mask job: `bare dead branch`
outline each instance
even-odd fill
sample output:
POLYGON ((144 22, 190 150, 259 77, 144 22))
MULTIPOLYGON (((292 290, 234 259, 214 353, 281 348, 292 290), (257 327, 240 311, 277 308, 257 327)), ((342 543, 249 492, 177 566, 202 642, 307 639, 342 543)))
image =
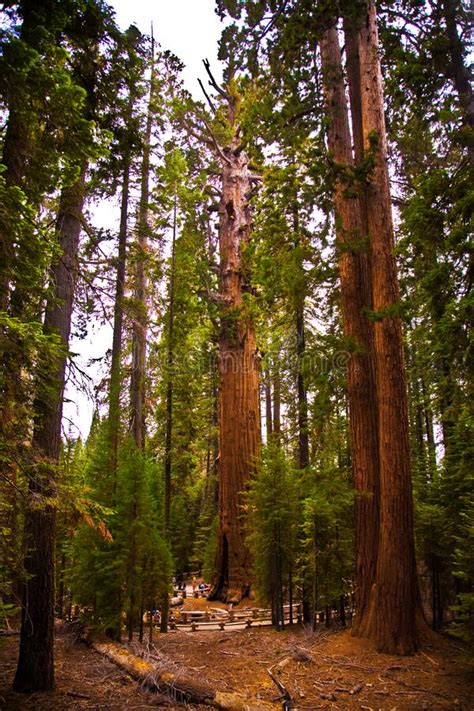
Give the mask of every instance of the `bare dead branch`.
POLYGON ((229 101, 231 97, 229 95, 222 87, 218 85, 211 71, 210 67, 210 63, 208 59, 203 59, 203 63, 209 78, 209 84, 227 101, 229 101))
POLYGON ((207 92, 201 80, 198 77, 198 82, 205 97, 208 102, 210 107, 214 114, 216 113, 216 109, 214 104, 211 98, 207 92))

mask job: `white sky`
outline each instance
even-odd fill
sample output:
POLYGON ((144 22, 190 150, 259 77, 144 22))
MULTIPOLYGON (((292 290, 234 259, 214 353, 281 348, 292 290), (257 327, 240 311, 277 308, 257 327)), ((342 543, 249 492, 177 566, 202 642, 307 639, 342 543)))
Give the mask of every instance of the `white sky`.
MULTIPOLYGON (((203 95, 197 81, 198 76, 206 84, 207 79, 202 62, 204 58, 209 59, 214 74, 219 81, 222 74, 217 58, 218 44, 222 28, 220 21, 214 10, 215 4, 214 0, 107 0, 115 10, 117 23, 123 31, 131 24, 135 24, 144 34, 150 34, 152 22, 155 38, 163 50, 170 50, 186 65, 182 75, 186 88, 198 99, 203 100, 203 95)), ((110 326, 100 327, 98 323, 91 323, 91 333, 82 341, 73 340, 70 347, 72 352, 76 353, 75 362, 95 380, 99 374, 98 367, 87 367, 87 360, 100 357, 111 347, 112 330, 110 326)), ((66 388, 63 429, 75 436, 80 432, 83 438, 88 434, 93 412, 93 402, 89 399, 70 382, 66 388)), ((112 215, 110 202, 96 208, 94 223, 110 228, 117 228, 118 207, 112 215)))
POLYGON ((196 98, 203 99, 196 77, 205 78, 205 72, 201 61, 205 58, 209 59, 218 78, 221 73, 218 68, 217 53, 217 46, 222 27, 219 19, 214 10, 215 4, 214 0, 109 0, 109 4, 115 8, 117 24, 124 30, 133 22, 144 34, 149 34, 152 21, 154 36, 164 50, 171 50, 186 65, 182 76, 187 89, 193 93, 196 98))

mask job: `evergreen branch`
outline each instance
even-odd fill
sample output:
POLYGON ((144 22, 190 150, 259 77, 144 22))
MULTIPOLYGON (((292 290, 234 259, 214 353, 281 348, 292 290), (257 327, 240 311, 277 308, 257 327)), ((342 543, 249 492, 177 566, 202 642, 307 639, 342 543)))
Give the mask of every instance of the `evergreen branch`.
POLYGON ((206 194, 220 198, 222 197, 222 192, 216 187, 215 186, 208 183, 205 187, 204 191, 206 194))
POLYGON ((231 160, 224 154, 222 149, 219 145, 210 126, 207 122, 203 117, 202 119, 212 139, 215 148, 220 158, 224 161, 229 165, 231 165, 231 160))
POLYGON ((11 478, 1 472, 0 473, 0 478, 9 486, 10 486, 16 490, 16 492, 20 494, 22 498, 26 500, 26 497, 24 493, 11 478))
POLYGON ((110 299, 110 293, 105 289, 95 284, 94 284, 93 280, 87 277, 86 272, 80 269, 79 272, 79 277, 92 291, 98 298, 102 311, 103 318, 106 322, 110 322, 110 319, 107 313, 107 308, 102 299, 100 295, 104 295, 110 299))
POLYGON ((208 148, 212 149, 213 145, 214 145, 213 142, 205 138, 203 134, 199 134, 196 130, 189 125, 186 125, 185 128, 186 132, 200 143, 205 143, 205 144, 208 148))
POLYGON ((284 125, 285 127, 289 127, 298 121, 299 119, 304 117, 313 113, 318 109, 318 105, 314 105, 310 107, 302 110, 296 113, 291 117, 287 119, 284 125))

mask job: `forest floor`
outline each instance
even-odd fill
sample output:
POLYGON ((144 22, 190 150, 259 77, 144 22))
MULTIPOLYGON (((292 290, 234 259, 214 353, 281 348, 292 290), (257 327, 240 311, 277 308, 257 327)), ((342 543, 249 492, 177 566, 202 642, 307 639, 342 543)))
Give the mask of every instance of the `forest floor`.
MULTIPOLYGON (((429 710, 474 711, 474 667, 463 661, 461 646, 441 636, 430 635, 417 655, 406 658, 377 654, 366 641, 352 638, 349 631, 319 629, 314 633, 296 626, 279 632, 269 628, 228 631, 172 631, 165 635, 156 634, 153 646, 133 644, 133 649, 159 660, 160 664, 196 677, 222 692, 238 692, 253 700, 252 709, 258 709, 258 700, 275 701, 280 695, 267 670, 271 670, 289 692, 296 708, 300 710, 319 709, 381 711, 429 710)), ((56 668, 57 688, 55 692, 21 695, 11 691, 18 646, 18 636, 0 637, 0 710, 7 711, 34 709, 42 711, 61 711, 65 709, 111 710, 156 708, 169 709, 187 708, 203 711, 207 706, 180 705, 159 694, 146 690, 123 671, 82 642, 74 642, 69 636, 58 634, 56 641, 56 668)), ((201 606, 205 601, 193 601, 193 606, 201 606)))

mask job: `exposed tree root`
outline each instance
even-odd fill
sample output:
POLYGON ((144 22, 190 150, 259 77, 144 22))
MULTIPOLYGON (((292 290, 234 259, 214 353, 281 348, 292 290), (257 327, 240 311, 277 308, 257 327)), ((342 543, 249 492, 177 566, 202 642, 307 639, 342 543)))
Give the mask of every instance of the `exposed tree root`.
POLYGON ((135 655, 122 646, 111 642, 93 642, 92 646, 94 650, 105 656, 135 679, 139 681, 148 688, 158 690, 167 694, 177 701, 206 705, 225 711, 262 711, 281 708, 280 704, 265 701, 258 699, 250 699, 238 693, 227 693, 216 690, 207 684, 183 673, 167 670, 135 655))

